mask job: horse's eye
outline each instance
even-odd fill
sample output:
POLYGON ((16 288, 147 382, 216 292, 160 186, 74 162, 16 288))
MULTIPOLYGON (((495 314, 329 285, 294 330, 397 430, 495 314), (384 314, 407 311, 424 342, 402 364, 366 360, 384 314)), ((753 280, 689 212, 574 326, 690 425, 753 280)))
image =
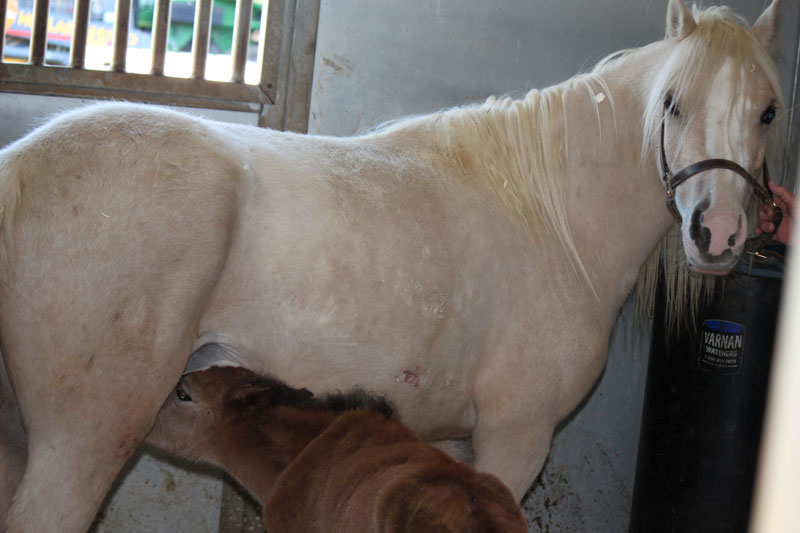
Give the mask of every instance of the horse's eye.
POLYGON ((185 402, 192 401, 192 398, 185 391, 179 383, 176 387, 175 391, 177 398, 181 401, 185 402))
POLYGON ((761 122, 766 125, 768 125, 772 123, 776 116, 776 109, 775 105, 770 105, 764 112, 761 118, 761 122))
POLYGON ((671 115, 677 117, 681 115, 677 106, 674 102, 672 93, 666 93, 664 100, 664 106, 665 110, 671 114, 671 115))

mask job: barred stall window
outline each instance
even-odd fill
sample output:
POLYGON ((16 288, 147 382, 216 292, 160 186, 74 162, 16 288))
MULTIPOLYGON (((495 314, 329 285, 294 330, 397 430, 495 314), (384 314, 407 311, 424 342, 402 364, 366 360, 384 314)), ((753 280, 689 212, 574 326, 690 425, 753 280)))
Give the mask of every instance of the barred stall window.
POLYGON ((73 0, 29 0, 0 0, 0 28, 4 29, 0 43, 0 91, 89 98, 101 98, 258 113, 260 125, 306 132, 313 58, 320 0, 73 0))

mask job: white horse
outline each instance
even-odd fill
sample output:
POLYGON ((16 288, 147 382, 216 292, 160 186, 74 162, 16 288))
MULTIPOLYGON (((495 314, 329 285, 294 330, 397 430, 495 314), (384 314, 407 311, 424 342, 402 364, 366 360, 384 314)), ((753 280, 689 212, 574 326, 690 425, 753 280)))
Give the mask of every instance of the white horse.
POLYGON ((7 531, 82 531, 89 524, 118 471, 149 430, 160 407, 194 351, 193 368, 215 363, 238 364, 319 393, 356 386, 388 396, 409 425, 431 442, 471 441, 475 467, 499 476, 519 499, 538 474, 547 454, 553 429, 584 397, 605 364, 609 332, 643 265, 675 220, 665 205, 666 166, 686 180, 672 193, 681 224, 686 261, 694 271, 724 274, 733 267, 745 247, 748 223, 745 211, 764 163, 768 131, 781 99, 769 51, 775 38, 778 0, 774 0, 751 29, 723 8, 689 11, 681 0, 669 0, 665 40, 603 60, 592 72, 517 100, 506 98, 399 122, 362 137, 346 138, 304 136, 212 122, 152 107, 121 104, 97 105, 63 115, 0 152, 0 201, 3 241, 0 245, 0 338, 5 367, 0 477, 7 493, 17 490, 6 519, 7 531), (716 157, 697 174, 679 169, 716 157))

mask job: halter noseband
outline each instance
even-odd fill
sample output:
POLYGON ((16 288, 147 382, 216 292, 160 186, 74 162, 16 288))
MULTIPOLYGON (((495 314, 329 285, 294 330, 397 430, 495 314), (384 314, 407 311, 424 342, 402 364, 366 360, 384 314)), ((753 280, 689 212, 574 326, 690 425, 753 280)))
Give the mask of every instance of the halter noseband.
POLYGON ((775 229, 771 232, 764 232, 760 235, 751 237, 746 240, 744 249, 748 254, 758 255, 763 246, 771 239, 782 221, 783 213, 774 201, 768 186, 769 176, 766 159, 762 167, 762 175, 763 185, 741 166, 733 161, 715 158, 703 160, 688 166, 673 175, 667 160, 664 145, 665 120, 662 120, 661 128, 660 153, 663 176, 662 177, 667 196, 666 205, 677 221, 681 223, 681 217, 675 203, 675 189, 691 177, 701 172, 715 168, 719 168, 733 171, 744 177, 763 204, 771 204, 772 212, 771 221, 775 229))

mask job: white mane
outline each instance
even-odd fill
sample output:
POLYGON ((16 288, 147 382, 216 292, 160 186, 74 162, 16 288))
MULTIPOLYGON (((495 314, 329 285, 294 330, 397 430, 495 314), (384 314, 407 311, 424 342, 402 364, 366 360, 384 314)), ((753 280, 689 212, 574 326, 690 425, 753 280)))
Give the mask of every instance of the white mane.
POLYGON ((386 132, 421 128, 433 135, 446 159, 466 176, 480 178, 480 184, 499 199, 512 218, 518 221, 529 237, 541 243, 555 235, 574 270, 591 288, 591 282, 576 249, 568 222, 566 202, 565 179, 566 164, 569 154, 565 95, 568 90, 579 88, 586 90, 595 106, 596 119, 600 125, 599 109, 595 97, 598 93, 611 94, 597 69, 593 73, 579 75, 561 84, 542 90, 531 90, 522 99, 489 97, 484 103, 449 109, 430 115, 398 121, 383 127, 386 132))

